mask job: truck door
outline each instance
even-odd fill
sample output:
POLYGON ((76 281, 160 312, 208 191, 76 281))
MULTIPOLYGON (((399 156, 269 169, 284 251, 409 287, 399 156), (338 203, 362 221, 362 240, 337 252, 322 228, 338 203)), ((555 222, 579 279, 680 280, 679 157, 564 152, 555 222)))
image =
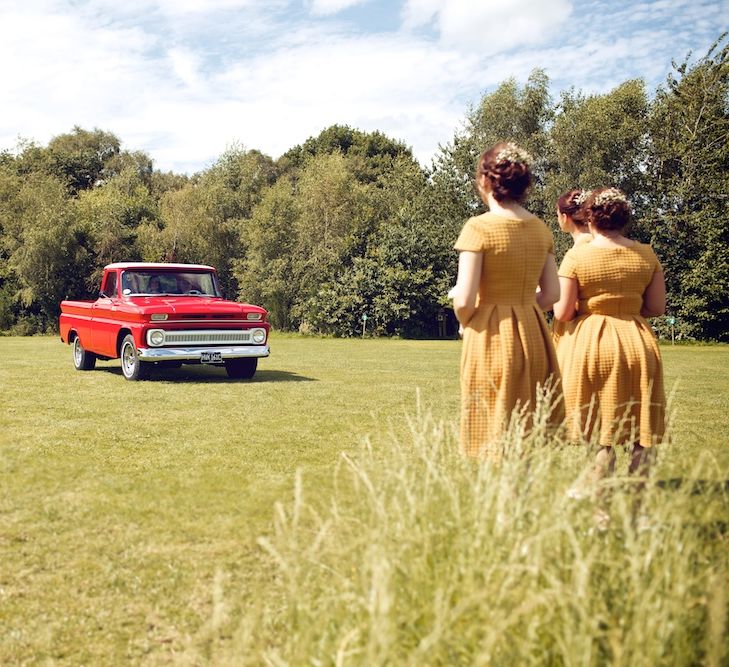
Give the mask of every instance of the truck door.
POLYGON ((105 277, 99 297, 92 307, 92 349, 95 353, 114 358, 116 354, 116 338, 119 327, 118 321, 114 318, 118 303, 118 280, 116 271, 109 271, 105 277))

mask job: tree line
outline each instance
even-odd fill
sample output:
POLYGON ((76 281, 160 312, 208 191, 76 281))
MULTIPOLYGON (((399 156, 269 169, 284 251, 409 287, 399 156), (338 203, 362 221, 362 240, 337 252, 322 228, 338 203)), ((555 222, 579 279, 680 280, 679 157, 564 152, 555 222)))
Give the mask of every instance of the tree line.
POLYGON ((196 262, 217 266, 226 296, 264 305, 277 329, 348 336, 361 334, 364 315, 368 332, 377 335, 433 336, 454 330, 446 296, 455 279, 457 258, 452 246, 466 218, 483 210, 472 184, 477 157, 484 148, 504 138, 520 144, 534 156, 534 182, 525 205, 554 229, 558 262, 571 241, 557 230, 555 208, 558 195, 569 188, 613 185, 627 192, 635 212, 632 237, 652 243, 665 268, 668 290, 668 315, 653 322, 661 336, 672 331, 685 338, 729 341, 729 69, 727 35, 722 35, 703 58, 675 63, 666 81, 649 97, 642 80, 628 80, 603 95, 569 89, 552 98, 546 73, 536 69, 524 85, 508 79, 465 112, 463 124, 438 151, 430 167, 421 167, 407 146, 382 134, 334 125, 275 160, 257 150, 234 145, 206 170, 192 176, 157 171, 146 152, 124 150, 114 133, 77 127, 42 146, 28 141, 0 154, 0 330, 21 334, 55 330, 61 298, 93 298, 105 263, 130 260, 196 262))

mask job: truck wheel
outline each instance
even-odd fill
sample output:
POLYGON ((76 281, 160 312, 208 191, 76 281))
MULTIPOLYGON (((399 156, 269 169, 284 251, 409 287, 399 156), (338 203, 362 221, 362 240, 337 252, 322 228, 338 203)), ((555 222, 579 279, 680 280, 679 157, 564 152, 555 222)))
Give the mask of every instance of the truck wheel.
POLYGON ((257 368, 257 358, 244 358, 230 359, 225 361, 225 366, 228 377, 236 379, 249 379, 253 377, 257 368))
POLYGON ((94 369, 96 362, 96 355, 87 351, 82 347, 78 334, 74 339, 72 347, 73 359, 74 365, 77 370, 85 371, 94 369))
POLYGON ((147 370, 146 366, 139 358, 135 342, 133 336, 130 334, 123 339, 120 352, 122 373, 126 379, 132 381, 140 380, 145 378, 147 374, 147 370))

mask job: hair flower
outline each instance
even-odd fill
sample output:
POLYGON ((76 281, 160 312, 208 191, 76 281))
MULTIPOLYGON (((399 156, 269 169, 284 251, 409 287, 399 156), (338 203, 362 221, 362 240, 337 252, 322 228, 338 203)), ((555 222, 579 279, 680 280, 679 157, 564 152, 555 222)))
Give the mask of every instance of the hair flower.
POLYGON ((574 204, 577 206, 583 206, 586 201, 591 194, 591 190, 582 190, 574 197, 574 204))
POLYGON ((515 144, 511 143, 507 143, 505 147, 500 150, 495 157, 495 162, 498 163, 503 161, 507 161, 513 163, 523 163, 529 165, 532 163, 533 159, 529 153, 515 144))
POLYGON ((594 198, 593 203, 594 206, 601 206, 609 203, 618 202, 628 203, 626 196, 621 191, 614 187, 610 187, 597 194, 594 198))

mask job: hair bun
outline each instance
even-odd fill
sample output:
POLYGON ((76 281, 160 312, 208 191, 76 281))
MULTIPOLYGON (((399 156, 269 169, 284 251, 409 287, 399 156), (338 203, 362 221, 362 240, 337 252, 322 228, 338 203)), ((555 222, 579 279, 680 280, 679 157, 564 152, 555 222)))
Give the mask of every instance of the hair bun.
POLYGON ((514 144, 505 142, 500 142, 483 153, 478 164, 477 176, 485 176, 489 182, 489 187, 495 199, 500 202, 506 200, 521 201, 531 181, 531 171, 529 165, 532 159, 528 153, 514 144))
POLYGON ((616 188, 611 187, 595 189, 589 196, 585 205, 588 212, 589 221, 600 230, 621 230, 630 222, 631 214, 630 204, 624 193, 616 188))

